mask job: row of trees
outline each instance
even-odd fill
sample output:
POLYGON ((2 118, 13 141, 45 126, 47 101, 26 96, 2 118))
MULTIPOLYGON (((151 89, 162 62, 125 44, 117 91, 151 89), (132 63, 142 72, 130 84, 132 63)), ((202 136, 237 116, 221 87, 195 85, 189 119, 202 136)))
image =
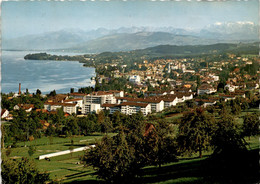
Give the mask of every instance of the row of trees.
POLYGON ((257 114, 246 115, 244 122, 242 127, 236 122, 234 116, 224 113, 218 119, 203 109, 200 108, 187 113, 180 119, 178 133, 174 133, 173 128, 176 125, 162 121, 157 121, 157 123, 151 124, 144 121, 144 119, 134 115, 129 119, 119 126, 119 134, 113 137, 105 136, 101 142, 97 143, 97 146, 90 151, 86 152, 83 158, 86 165, 92 166, 96 169, 98 177, 107 181, 118 183, 134 181, 132 178, 141 174, 141 170, 144 166, 153 165, 161 166, 164 163, 176 161, 178 156, 184 154, 198 153, 201 158, 203 151, 210 149, 214 151, 213 155, 221 155, 225 157, 234 154, 238 154, 247 150, 244 136, 249 136, 259 134, 257 114))

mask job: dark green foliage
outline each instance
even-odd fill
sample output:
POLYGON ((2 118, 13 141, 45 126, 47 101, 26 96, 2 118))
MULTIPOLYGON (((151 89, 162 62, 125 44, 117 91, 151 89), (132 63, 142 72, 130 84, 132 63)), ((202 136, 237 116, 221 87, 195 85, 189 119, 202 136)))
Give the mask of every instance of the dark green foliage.
POLYGON ((93 166, 97 171, 97 175, 108 182, 115 183, 125 183, 128 181, 130 182, 137 173, 138 169, 134 164, 134 151, 133 147, 129 146, 125 138, 125 136, 122 132, 113 138, 105 136, 100 143, 97 144, 96 147, 89 152, 86 153, 83 159, 89 165, 93 166))
POLYGON ((206 167, 207 169, 206 173, 220 179, 223 178, 233 183, 247 183, 250 178, 249 175, 254 175, 252 169, 254 166, 252 168, 252 161, 249 154, 250 154, 246 147, 246 143, 243 136, 239 130, 237 123, 235 121, 233 116, 226 114, 217 122, 217 127, 213 137, 211 143, 214 149, 214 152, 209 161, 206 167), (210 171, 212 173, 207 173, 210 171), (214 168, 214 170, 211 169, 214 168))
POLYGON ((54 90, 50 92, 48 96, 56 96, 56 91, 54 90))
POLYGON ((259 114, 255 113, 253 114, 248 114, 244 117, 243 128, 243 134, 246 136, 254 136, 259 134, 259 114))
POLYGON ((234 117, 228 114, 224 114, 221 118, 217 123, 216 131, 214 133, 211 144, 213 145, 215 154, 216 153, 234 153, 235 155, 236 150, 241 150, 246 149, 245 144, 245 142, 241 133, 239 130, 238 125, 234 120, 234 117))
POLYGON ((1 173, 3 182, 7 184, 16 184, 20 183, 27 184, 41 184, 45 183, 50 179, 49 177, 49 173, 43 173, 39 172, 34 163, 34 162, 26 158, 22 158, 21 160, 15 161, 12 160, 8 158, 2 157, 2 162, 1 166, 2 170, 1 173))
POLYGON ((29 156, 32 156, 36 151, 36 147, 34 146, 29 146, 29 148, 28 152, 29 156))
POLYGON ((134 177, 141 173, 141 168, 147 165, 158 165, 160 166, 164 163, 176 161, 176 145, 172 135, 171 129, 168 123, 164 122, 160 122, 155 126, 151 124, 145 124, 143 121, 143 115, 141 113, 130 116, 127 116, 123 121, 125 126, 119 125, 119 134, 111 138, 106 136, 96 146, 96 147, 85 153, 83 159, 87 165, 93 166, 97 171, 97 175, 108 182, 119 183, 127 183, 135 181, 134 177))
POLYGON ((177 139, 179 146, 180 151, 183 152, 193 153, 194 152, 199 152, 200 157, 202 157, 202 151, 206 149, 210 146, 211 136, 212 138, 212 133, 214 129, 214 122, 215 122, 214 118, 206 114, 203 109, 196 109, 195 111, 189 112, 185 114, 184 115, 179 126, 179 134, 177 139))

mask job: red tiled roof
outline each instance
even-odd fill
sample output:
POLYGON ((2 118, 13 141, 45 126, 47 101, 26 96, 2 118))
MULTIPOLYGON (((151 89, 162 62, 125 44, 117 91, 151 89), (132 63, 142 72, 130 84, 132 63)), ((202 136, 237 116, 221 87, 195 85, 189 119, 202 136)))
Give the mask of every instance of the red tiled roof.
POLYGON ((109 104, 105 103, 100 106, 105 107, 113 107, 119 105, 117 104, 109 104))
POLYGON ((76 93, 70 93, 70 96, 86 96, 87 94, 82 93, 78 93, 74 92, 76 93))
POLYGON ((105 91, 98 91, 96 92, 92 92, 92 95, 109 95, 113 94, 113 93, 105 91))
POLYGON ((1 114, 1 116, 8 110, 6 109, 2 109, 1 114))
POLYGON ((124 102, 118 105, 119 106, 134 106, 145 107, 149 104, 147 103, 142 103, 128 102, 124 102))
POLYGON ((73 99, 64 100, 64 102, 70 102, 77 101, 81 101, 83 99, 77 98, 73 99))
POLYGON ((49 105, 53 106, 51 105, 64 106, 76 106, 76 104, 72 103, 61 103, 49 102, 45 102, 44 105, 49 105))
POLYGON ((34 104, 18 104, 19 108, 21 108, 25 110, 32 108, 34 108, 34 104))

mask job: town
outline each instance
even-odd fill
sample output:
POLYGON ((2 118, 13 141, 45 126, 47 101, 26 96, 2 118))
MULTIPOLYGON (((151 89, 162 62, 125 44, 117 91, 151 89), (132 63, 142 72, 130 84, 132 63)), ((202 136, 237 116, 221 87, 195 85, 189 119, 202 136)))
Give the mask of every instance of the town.
MULTIPOLYGON (((127 65, 108 64, 97 66, 98 70, 108 74, 104 75, 97 73, 95 82, 96 86, 101 85, 106 85, 113 79, 127 79, 125 85, 116 89, 104 91, 99 90, 88 93, 70 91, 73 93, 50 95, 44 103, 42 111, 46 110, 49 112, 55 111, 60 108, 69 115, 77 115, 81 116, 91 113, 98 113, 103 110, 108 110, 112 115, 116 110, 127 115, 131 115, 140 111, 145 115, 162 111, 170 107, 184 102, 191 101, 196 104, 204 107, 211 106, 222 100, 227 101, 239 97, 246 98, 246 93, 252 93, 257 96, 259 87, 259 75, 260 71, 258 69, 259 57, 242 57, 231 54, 221 61, 215 62, 208 62, 202 59, 196 61, 193 59, 161 59, 150 62, 144 60, 142 64, 133 63, 139 70, 135 69, 125 72, 127 65), (126 91, 119 88, 126 87, 126 91), (119 68, 123 69, 121 73, 119 68)), ((33 104, 15 104, 13 110, 24 109, 28 112, 32 110, 40 111, 40 109, 36 109, 33 104)), ((26 94, 21 94, 21 85, 18 93, 8 97, 9 100, 26 94)), ((8 109, 2 109, 3 118, 10 119, 11 114, 7 116, 8 109)), ((41 96, 46 97, 46 95, 41 96)))
MULTIPOLYGON (((95 63, 96 76, 91 79, 94 86, 82 87, 76 91, 73 87, 65 94, 57 94, 55 89, 48 94, 43 94, 39 88, 35 93, 30 93, 28 89, 21 91, 23 84, 19 83, 17 93, 2 94, 1 113, 3 137, 1 142, 5 155, 15 161, 21 155, 26 155, 37 160, 38 164, 52 173, 38 174, 46 180, 60 182, 74 182, 73 173, 85 172, 83 166, 96 170, 96 175, 106 181, 116 180, 123 183, 134 176, 140 175, 140 169, 151 165, 160 167, 166 163, 175 164, 179 160, 185 160, 187 154, 201 165, 201 159, 211 159, 206 154, 214 154, 220 149, 220 153, 224 155, 227 164, 242 155, 244 149, 249 149, 248 156, 256 145, 256 136, 259 135, 258 126, 259 86, 259 55, 214 54, 205 56, 146 59, 140 59, 136 62, 130 64, 120 59, 103 58, 105 62, 95 62, 95 57, 84 56, 85 61, 95 63), (114 163, 118 159, 123 159, 123 155, 118 156, 116 150, 120 150, 122 145, 127 152, 131 167, 125 161, 122 166, 114 163), (69 162, 74 171, 67 172, 60 164, 69 162), (110 160, 111 165, 101 165, 107 162, 107 154, 116 159, 110 160), (244 137, 248 137, 251 146, 247 148, 244 137), (229 150, 228 147, 235 147, 237 156, 233 156, 233 150, 229 150), (225 155, 225 151, 232 153, 232 158, 225 155), (136 151, 131 154, 128 145, 136 151), (117 172, 113 167, 122 167, 117 172), (111 173, 106 175, 103 169, 111 173), (198 134, 190 133, 196 131, 200 132, 198 134), (60 174, 56 170, 63 170, 60 174), (118 173, 123 176, 112 175, 118 173), (201 140, 201 136, 206 138, 201 140)), ((222 166, 213 165, 208 170, 213 171, 212 178, 227 171, 217 172, 222 166)), ((244 169, 248 168, 253 169, 255 165, 246 166, 246 160, 244 169)), ((229 171, 234 165, 225 165, 229 171)), ((87 175, 83 180, 96 177, 87 175)), ((196 173, 199 168, 191 166, 196 173)), ((255 178, 254 171, 252 174, 252 182, 255 178)), ((236 172, 242 171, 238 166, 236 172)), ((248 181, 245 176, 242 181, 248 181)), ((227 174, 228 178, 233 176, 227 174)))

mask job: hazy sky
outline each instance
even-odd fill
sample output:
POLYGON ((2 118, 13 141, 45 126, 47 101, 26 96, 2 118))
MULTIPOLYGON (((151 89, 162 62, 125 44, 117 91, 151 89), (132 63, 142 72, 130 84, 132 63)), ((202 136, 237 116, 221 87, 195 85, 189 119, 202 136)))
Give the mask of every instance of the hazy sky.
POLYGON ((251 21, 258 25, 258 14, 259 0, 241 1, 211 2, 197 2, 193 0, 191 2, 185 1, 178 2, 170 1, 159 2, 145 1, 125 1, 119 0, 107 2, 106 1, 70 2, 58 2, 52 1, 41 2, 33 1, 13 2, 9 1, 2 2, 2 34, 3 38, 17 37, 30 34, 36 34, 44 32, 53 31, 69 28, 73 28, 85 30, 97 29, 101 27, 114 29, 113 28, 137 26, 151 26, 153 27, 170 26, 178 28, 186 28, 199 29, 204 27, 209 24, 220 22, 247 21, 251 21))

